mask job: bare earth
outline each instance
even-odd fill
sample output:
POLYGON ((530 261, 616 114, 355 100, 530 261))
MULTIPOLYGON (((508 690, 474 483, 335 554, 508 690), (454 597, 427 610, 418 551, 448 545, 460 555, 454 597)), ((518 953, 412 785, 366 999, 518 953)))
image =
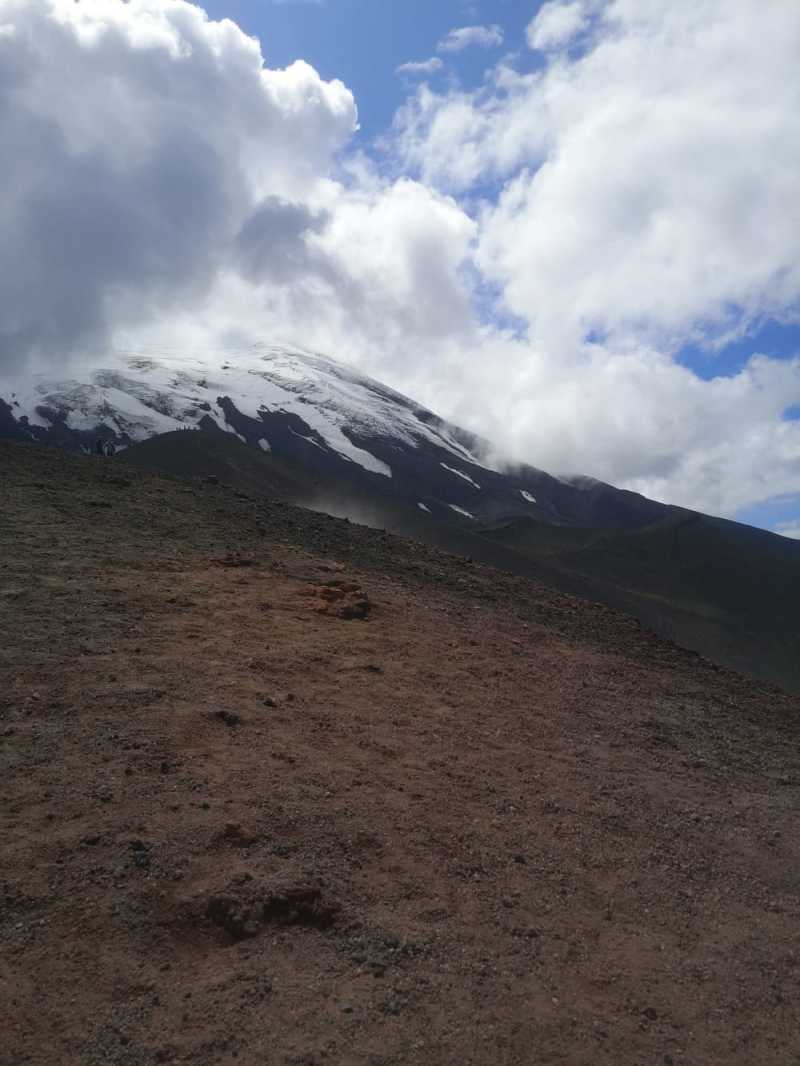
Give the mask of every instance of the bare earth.
POLYGON ((97 460, 0 442, 0 1064, 137 1065, 150 1062, 383 1066, 394 1064, 800 1064, 799 701, 712 665, 640 630, 623 615, 380 533, 208 485, 184 483, 97 460))

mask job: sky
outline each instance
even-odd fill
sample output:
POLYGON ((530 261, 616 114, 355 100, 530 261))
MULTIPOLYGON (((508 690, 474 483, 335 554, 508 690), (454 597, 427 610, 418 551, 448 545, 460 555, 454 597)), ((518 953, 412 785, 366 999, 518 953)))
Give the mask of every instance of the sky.
POLYGON ((0 203, 0 380, 16 381, 35 372, 71 377, 129 347, 218 348, 264 341, 300 343, 352 364, 494 442, 494 461, 525 461, 555 473, 585 473, 659 499, 800 536, 800 9, 795 0, 609 0, 206 0, 0 0, 0 134, 4 148, 4 194, 0 203))
MULTIPOLYGON (((267 64, 281 68, 300 58, 312 64, 324 79, 339 78, 353 91, 358 107, 360 129, 353 142, 366 148, 386 132, 416 76, 397 77, 397 68, 407 63, 424 62, 438 56, 436 47, 454 27, 500 25, 505 40, 518 47, 538 5, 530 0, 356 0, 284 0, 221 0, 203 5, 212 18, 232 18, 246 33, 259 37, 267 64)), ((468 86, 480 86, 489 63, 507 52, 505 47, 482 48, 472 46, 450 54, 449 64, 433 74, 441 85, 451 77, 468 86)))

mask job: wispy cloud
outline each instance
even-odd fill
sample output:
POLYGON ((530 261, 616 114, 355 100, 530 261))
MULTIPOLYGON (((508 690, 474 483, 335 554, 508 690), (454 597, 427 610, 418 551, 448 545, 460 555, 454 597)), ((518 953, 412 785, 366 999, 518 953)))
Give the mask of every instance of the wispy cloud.
POLYGON ((443 65, 443 61, 439 58, 435 56, 423 61, 411 61, 404 63, 397 67, 395 73, 401 75, 423 76, 435 73, 441 69, 443 65))
POLYGON ((497 25, 484 26, 480 25, 473 25, 453 29, 440 41, 436 51, 448 53, 458 52, 470 47, 492 48, 503 44, 504 36, 502 29, 497 25))
POLYGON ((792 522, 778 524, 774 531, 786 537, 800 540, 800 520, 792 522))
POLYGON ((573 0, 567 3, 561 3, 556 0, 544 4, 527 28, 527 38, 531 49, 546 50, 561 47, 567 44, 588 25, 589 17, 586 3, 582 0, 573 0))

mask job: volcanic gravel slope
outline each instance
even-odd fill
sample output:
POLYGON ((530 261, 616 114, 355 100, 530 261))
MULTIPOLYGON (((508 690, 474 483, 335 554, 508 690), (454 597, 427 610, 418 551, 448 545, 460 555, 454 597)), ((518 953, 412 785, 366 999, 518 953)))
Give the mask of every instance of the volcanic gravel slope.
POLYGON ((800 696, 800 542, 741 524, 671 507, 662 520, 638 529, 577 529, 516 517, 465 530, 420 510, 417 505, 385 497, 243 444, 234 435, 217 430, 213 432, 174 432, 150 438, 121 452, 117 461, 184 477, 212 474, 232 489, 263 494, 410 537, 444 551, 464 555, 556 589, 624 611, 659 634, 735 670, 778 684, 800 696))
POLYGON ((0 443, 0 1030, 0 1064, 139 1066, 144 1063, 328 1064, 783 1064, 800 1062, 797 700, 681 651, 610 610, 397 538, 210 484, 192 483, 36 446, 0 443))

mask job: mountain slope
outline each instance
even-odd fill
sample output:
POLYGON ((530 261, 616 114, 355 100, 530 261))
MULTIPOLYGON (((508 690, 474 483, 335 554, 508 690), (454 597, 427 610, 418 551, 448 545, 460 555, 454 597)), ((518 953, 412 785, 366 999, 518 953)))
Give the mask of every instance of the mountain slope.
POLYGON ((0 434, 91 449, 98 434, 124 446, 122 461, 183 475, 214 475, 240 491, 263 494, 395 532, 630 612, 648 627, 716 661, 800 691, 800 542, 658 503, 587 478, 559 479, 529 466, 500 472, 487 464, 488 445, 377 382, 316 354, 292 349, 262 346, 244 351, 182 357, 129 355, 121 369, 87 371, 82 380, 61 383, 43 380, 10 394, 0 409, 0 434))
POLYGON ((263 345, 251 349, 191 356, 127 356, 121 368, 87 370, 78 381, 41 380, 9 393, 0 403, 0 436, 91 448, 98 434, 123 446, 171 430, 196 427, 220 428, 253 445, 329 479, 347 481, 377 496, 408 501, 448 521, 468 527, 475 521, 529 514, 543 521, 567 525, 638 526, 664 515, 668 507, 590 479, 563 480, 526 466, 500 473, 484 461, 490 446, 379 383, 327 358, 302 350, 263 345))
POLYGON ((721 663, 800 691, 800 545, 786 538, 740 524, 676 508, 673 513, 648 526, 631 530, 564 529, 517 517, 480 530, 483 537, 548 569, 555 584, 630 612, 650 628, 721 663))
POLYGON ((626 611, 654 631, 717 662, 800 692, 800 544, 761 530, 673 507, 662 520, 636 529, 599 529, 558 526, 518 516, 487 523, 454 524, 399 498, 378 495, 348 481, 312 476, 305 468, 249 448, 228 433, 170 433, 133 446, 121 455, 121 462, 184 476, 216 476, 223 483, 242 492, 264 494, 397 533, 434 547, 474 559, 567 592, 626 611))
POLYGON ((53 448, 0 442, 0 840, 0 983, 4 1066, 136 1066, 154 1062, 204 1066, 452 1066, 526 1066, 543 1063, 786 1065, 797 1051, 798 700, 704 662, 648 634, 618 612, 402 539, 262 497, 247 499, 223 485, 178 479, 53 448), (372 608, 365 620, 347 621, 328 610, 343 582, 363 589, 372 608))

